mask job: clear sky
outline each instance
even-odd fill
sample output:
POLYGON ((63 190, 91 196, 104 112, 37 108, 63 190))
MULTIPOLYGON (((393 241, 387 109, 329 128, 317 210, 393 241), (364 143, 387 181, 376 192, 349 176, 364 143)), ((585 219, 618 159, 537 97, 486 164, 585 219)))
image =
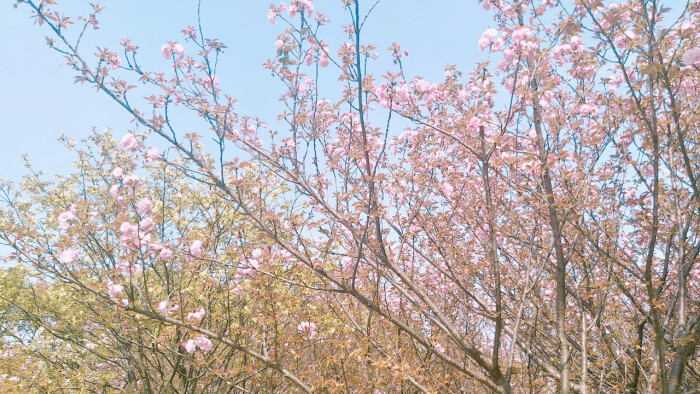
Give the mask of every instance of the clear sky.
MULTIPOLYGON (((36 168, 49 174, 71 171, 72 155, 56 141, 63 134, 75 139, 88 135, 92 128, 113 128, 116 136, 122 136, 130 126, 129 117, 121 108, 90 86, 73 84, 74 73, 61 65, 65 59, 44 45, 44 37, 50 34, 46 27, 40 28, 31 21, 28 6, 13 9, 14 0, 0 2, 0 22, 6 38, 0 41, 0 165, 0 178, 18 181, 25 172, 21 159, 22 154, 28 154, 36 168)), ((408 77, 419 75, 434 82, 441 81, 445 64, 456 64, 466 74, 485 54, 478 50, 477 40, 486 28, 493 24, 490 17, 475 0, 381 0, 363 30, 364 43, 377 46, 381 61, 390 62, 390 54, 384 49, 395 41, 411 53, 405 64, 408 77)), ((269 0, 203 0, 202 19, 205 35, 222 40, 228 47, 221 62, 219 76, 223 90, 240 101, 238 108, 241 113, 272 120, 279 111, 278 98, 284 87, 260 66, 265 60, 275 55, 274 40, 284 26, 270 24, 266 19, 269 0)), ((168 40, 182 40, 181 29, 196 22, 196 0, 106 0, 99 2, 108 8, 100 18, 101 29, 88 32, 81 47, 91 55, 96 45, 117 49, 121 38, 130 38, 138 46, 140 62, 152 71, 167 71, 170 65, 160 55, 159 49, 168 40)), ((332 22, 321 35, 338 37, 348 20, 339 0, 315 0, 316 10, 326 14, 332 22)), ((59 0, 67 15, 86 15, 89 9, 88 0, 59 0)), ((359 4, 367 6, 374 0, 365 0, 359 4)))

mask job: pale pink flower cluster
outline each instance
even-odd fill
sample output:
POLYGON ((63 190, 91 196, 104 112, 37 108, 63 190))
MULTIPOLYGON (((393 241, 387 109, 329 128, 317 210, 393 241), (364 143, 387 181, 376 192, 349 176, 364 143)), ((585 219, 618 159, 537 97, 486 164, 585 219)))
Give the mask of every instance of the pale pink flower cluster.
POLYGON ((112 69, 116 69, 120 67, 121 67, 121 60, 118 55, 116 51, 111 51, 107 53, 106 62, 109 63, 112 69))
POLYGON ((61 263, 66 264, 71 264, 77 262, 79 259, 79 253, 77 250, 73 249, 67 249, 63 251, 59 255, 58 259, 61 263))
POLYGON ((204 308, 201 308, 197 311, 188 313, 187 318, 188 321, 199 323, 203 319, 205 315, 205 311, 204 308))
POLYGON ((155 225, 151 217, 146 217, 139 222, 139 226, 142 231, 147 232, 153 229, 155 225))
POLYGON ((322 47, 316 48, 310 47, 306 54, 305 61, 308 66, 312 65, 315 59, 314 53, 319 52, 318 59, 318 65, 321 67, 326 67, 329 65, 330 61, 328 54, 328 49, 325 43, 322 47))
POLYGON ((631 42, 636 36, 632 31, 628 30, 627 30, 622 33, 617 35, 613 40, 613 44, 618 48, 627 49, 631 42))
POLYGON ((132 263, 126 262, 120 262, 115 265, 115 269, 122 273, 124 275, 131 277, 137 274, 141 271, 141 265, 137 262, 132 263))
POLYGON ((136 136, 133 132, 129 131, 126 135, 124 135, 120 141, 120 146, 124 149, 131 152, 136 151, 140 149, 141 145, 136 136))
POLYGON ((378 86, 375 85, 374 90, 374 94, 377 96, 378 104, 384 108, 394 107, 393 108, 399 107, 412 102, 412 97, 406 85, 402 83, 393 89, 386 83, 383 83, 378 86))
POLYGON ((299 324, 297 328, 298 332, 302 333, 307 335, 309 339, 313 339, 317 334, 317 329, 316 325, 312 322, 305 321, 300 323, 299 324))
POLYGON ((294 255, 285 249, 284 249, 279 252, 279 255, 284 261, 293 265, 297 265, 299 263, 297 259, 294 256, 294 255))
POLYGON ((146 163, 150 163, 156 161, 158 161, 157 160, 159 156, 159 152, 157 148, 150 148, 144 155, 145 161, 146 163))
POLYGON ((260 265, 258 259, 262 257, 262 251, 260 248, 256 248, 251 254, 251 258, 249 259, 243 258, 242 262, 244 266, 238 268, 235 275, 235 280, 239 281, 243 279, 247 276, 252 275, 256 272, 260 265))
POLYGON ((479 48, 480 50, 484 50, 486 48, 490 46, 495 50, 500 50, 503 40, 498 37, 498 31, 492 28, 488 28, 482 35, 478 42, 479 48))
POLYGON ((183 59, 185 56, 185 51, 183 46, 175 42, 169 41, 161 47, 161 52, 162 56, 166 59, 170 59, 173 55, 179 59, 183 59))
POLYGON ((510 35, 513 45, 503 50, 503 63, 498 63, 502 67, 511 64, 516 64, 520 58, 532 56, 538 48, 538 44, 530 39, 533 31, 527 27, 522 27, 515 30, 510 35))
POLYGON ((569 43, 556 46, 552 51, 552 56, 556 61, 559 66, 561 66, 566 63, 565 56, 574 53, 579 53, 583 51, 584 47, 583 42, 581 38, 577 36, 572 36, 569 43))
POLYGON ((169 301, 165 300, 158 303, 157 311, 163 315, 168 315, 174 312, 179 310, 179 305, 174 305, 171 307, 169 303, 169 301))
POLYGON ((109 282, 108 285, 108 291, 110 298, 115 299, 124 291, 124 287, 122 285, 113 283, 114 282, 109 282))
POLYGON ((159 253, 159 257, 164 260, 168 260, 172 258, 174 254, 173 254, 172 250, 171 250, 167 248, 162 248, 159 253))
POLYGON ((577 108, 577 112, 579 115, 586 116, 594 116, 598 113, 599 107, 595 104, 582 104, 577 108))
POLYGON ((511 38, 515 43, 519 43, 529 38, 531 34, 531 29, 527 27, 521 27, 521 28, 514 30, 511 34, 511 38))
POLYGON ((211 77, 205 77, 202 82, 203 86, 208 89, 211 90, 216 86, 219 84, 219 80, 217 76, 215 75, 211 77))
POLYGON ((122 168, 118 167, 112 171, 112 176, 116 178, 117 179, 122 179, 124 175, 124 172, 122 168))
POLYGON ((64 231, 70 229, 70 222, 77 218, 77 207, 73 204, 70 209, 62 213, 58 216, 59 224, 59 228, 64 231))
POLYGON ((472 133, 476 133, 479 129, 479 128, 483 123, 481 119, 477 116, 473 116, 468 121, 466 126, 468 131, 472 133))
POLYGON ((615 92, 617 88, 619 88, 624 80, 624 75, 621 73, 610 76, 610 77, 607 78, 605 82, 606 82, 607 90, 610 92, 615 92))
POLYGON ((287 9, 286 5, 282 2, 279 7, 275 7, 275 5, 271 4, 268 10, 268 13, 267 18, 271 23, 275 24, 277 23, 276 19, 281 13, 287 9))
POLYGON ((689 276, 690 280, 696 283, 700 283, 700 263, 695 263, 695 264, 689 273, 689 276))
POLYGON ((314 7, 311 0, 292 0, 292 1, 288 9, 288 13, 291 18, 294 18, 299 11, 305 10, 308 17, 310 17, 314 11, 314 7))
POLYGON ((700 67, 700 48, 693 48, 688 50, 687 50, 684 54, 682 58, 683 63, 686 65, 691 66, 700 67))
POLYGON ((124 48, 126 52, 133 52, 135 51, 137 47, 128 39, 122 39, 122 41, 120 43, 124 48))
POLYGON ((128 222, 125 222, 121 224, 120 229, 121 234, 124 239, 131 239, 138 235, 138 227, 135 225, 128 222))
POLYGON ((152 204, 149 198, 142 198, 137 202, 136 206, 138 214, 143 215, 148 215, 152 213, 152 204))
POLYGON ((137 186, 140 180, 140 179, 137 175, 131 174, 132 175, 128 175, 123 178, 123 182, 128 186, 133 189, 137 186))
POLYGON ((139 248, 145 246, 147 246, 150 240, 150 234, 145 234, 154 227, 153 220, 147 217, 140 221, 138 225, 127 222, 122 223, 119 228, 121 235, 119 240, 121 245, 127 248, 135 247, 139 248))
POLYGON ((190 248, 189 250, 192 255, 196 257, 200 257, 203 253, 202 242, 201 240, 193 240, 191 243, 190 248))
POLYGON ((505 6, 503 0, 484 0, 482 4, 483 8, 487 11, 488 11, 493 7, 497 9, 501 9, 505 6))
POLYGON ((441 190, 445 197, 449 199, 451 198, 454 191, 454 187, 447 182, 443 182, 441 186, 441 190))
POLYGON ((209 339, 204 336, 201 336, 195 339, 191 339, 184 343, 184 347, 187 352, 191 354, 195 352, 198 347, 203 353, 209 352, 213 348, 213 344, 209 339))

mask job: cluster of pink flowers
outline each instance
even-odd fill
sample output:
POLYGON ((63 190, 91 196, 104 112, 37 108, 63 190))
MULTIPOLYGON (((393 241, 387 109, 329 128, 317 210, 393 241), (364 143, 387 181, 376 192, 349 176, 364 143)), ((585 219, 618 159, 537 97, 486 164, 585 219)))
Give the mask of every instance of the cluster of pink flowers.
POLYGON ((187 320, 191 322, 198 323, 203 319, 205 315, 205 311, 204 308, 200 308, 199 310, 195 312, 191 312, 187 314, 187 320))
POLYGON ((294 18, 299 11, 306 10, 307 17, 311 17, 314 10, 314 7, 311 0, 292 0, 292 1, 288 9, 289 17, 294 18))
POLYGON ((202 241, 200 240, 193 240, 191 243, 190 248, 189 250, 192 255, 196 257, 200 257, 203 253, 202 241))
POLYGON ((106 286, 109 292, 109 296, 113 298, 117 298, 118 295, 123 291, 124 291, 124 286, 115 283, 109 282, 110 283, 106 286))
POLYGON ((168 315, 179 310, 179 305, 175 305, 171 306, 170 305, 169 301, 165 300, 160 302, 159 303, 157 309, 158 312, 164 315, 168 315))
POLYGON ((141 144, 138 140, 136 136, 133 132, 129 132, 123 136, 120 142, 121 147, 126 150, 132 152, 139 150, 141 148, 141 144))
POLYGON ((576 53, 581 53, 585 49, 581 38, 577 36, 572 36, 569 43, 559 45, 555 47, 552 51, 552 56, 559 66, 565 65, 566 61, 565 56, 576 53))
POLYGON ((321 67, 326 67, 330 64, 330 59, 328 55, 328 50, 327 45, 323 44, 317 47, 311 47, 307 52, 305 57, 305 61, 307 65, 311 66, 316 58, 314 53, 318 53, 318 65, 321 67))
POLYGON ((515 30, 509 35, 513 44, 513 45, 503 50, 503 64, 500 64, 501 67, 517 63, 520 58, 532 56, 538 48, 538 44, 531 39, 532 31, 529 27, 522 27, 515 30))
POLYGON ((617 47, 619 48, 626 49, 628 48, 631 42, 636 36, 632 31, 628 30, 627 30, 622 33, 617 35, 613 40, 613 44, 617 47))
POLYGON ((59 255, 58 259, 61 263, 66 264, 70 264, 74 263, 78 261, 80 255, 78 250, 74 249, 67 249, 63 251, 59 255))
POLYGON ((389 84, 383 83, 378 86, 375 85, 373 93, 377 96, 377 100, 380 106, 387 108, 394 107, 392 108, 400 107, 413 101, 410 93, 406 85, 402 83, 396 86, 392 89, 389 84))
POLYGON ((128 222, 123 222, 120 227, 120 231, 122 235, 125 239, 130 239, 135 237, 138 233, 138 227, 135 225, 128 222))
POLYGON ((62 213, 58 216, 59 224, 59 228, 64 231, 70 229, 70 222, 77 218, 77 207, 73 204, 70 209, 62 213))
POLYGON ((682 57, 682 60, 685 65, 691 66, 700 67, 700 48, 694 48, 687 50, 682 57))
POLYGON ((108 285, 108 291, 109 295, 112 299, 116 299, 124 290, 124 288, 122 285, 113 283, 114 282, 109 282, 108 285))
POLYGON ((135 51, 137 48, 131 41, 130 39, 122 39, 122 41, 120 43, 121 46, 123 46, 126 52, 135 52, 135 51))
POLYGON ((136 205, 138 214, 141 215, 150 215, 152 212, 152 204, 149 198, 143 198, 138 201, 136 205))
POLYGON ((531 36, 531 29, 527 27, 521 27, 521 28, 514 30, 511 34, 511 39, 512 39, 514 43, 519 43, 527 39, 531 36))
POLYGON ((273 4, 271 4, 269 10, 268 8, 268 13, 267 18, 271 23, 275 24, 277 23, 276 19, 281 13, 287 9, 286 5, 282 2, 279 7, 277 7, 273 4))
POLYGON ((195 352, 198 347, 203 353, 209 352, 213 348, 213 344, 209 339, 204 336, 200 336, 200 337, 186 341, 183 346, 187 352, 191 354, 195 352))
POLYGON ((182 60, 185 56, 185 51, 183 46, 175 42, 169 41, 161 47, 161 52, 162 56, 166 59, 171 59, 174 55, 178 59, 182 60))
POLYGON ((119 295, 124 291, 124 286, 120 285, 121 284, 116 284, 110 281, 108 284, 108 293, 111 299, 115 301, 124 306, 128 306, 129 300, 126 298, 118 299, 119 295))
POLYGON ((115 269, 122 273, 122 274, 126 275, 130 277, 135 275, 141 272, 141 265, 137 262, 120 262, 115 265, 115 269))
POLYGON ((492 49, 496 50, 500 50, 503 43, 503 39, 498 37, 498 31, 492 28, 488 28, 482 35, 478 42, 479 49, 483 50, 488 47, 492 47, 492 49))
POLYGON ((317 334, 317 329, 316 325, 312 322, 305 321, 300 323, 299 324, 297 328, 299 332, 307 335, 309 339, 313 339, 317 334))
POLYGON ((97 54, 96 54, 99 59, 104 62, 110 65, 112 69, 118 69, 121 65, 121 60, 118 55, 116 51, 110 51, 106 48, 104 48, 97 54))

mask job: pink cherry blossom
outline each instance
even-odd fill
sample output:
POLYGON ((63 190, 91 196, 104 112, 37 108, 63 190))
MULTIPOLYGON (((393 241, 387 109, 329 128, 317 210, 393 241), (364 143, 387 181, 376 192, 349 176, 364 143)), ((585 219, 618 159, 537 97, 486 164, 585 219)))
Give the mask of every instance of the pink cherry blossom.
POLYGON ((126 239, 130 239, 136 236, 138 232, 138 227, 135 225, 128 222, 125 222, 121 224, 120 229, 122 236, 126 238, 126 239))
POLYGON ((119 185, 115 185, 117 184, 111 186, 109 192, 110 196, 114 199, 116 199, 120 196, 118 196, 119 189, 119 185))
POLYGON ((123 182, 128 186, 133 189, 137 186, 140 180, 140 178, 136 175, 131 174, 125 177, 124 176, 123 182))
POLYGON ((684 53, 684 54, 682 58, 683 63, 689 66, 691 66, 700 67, 700 48, 693 48, 688 50, 684 53))
POLYGON ((194 340, 190 339, 191 340, 186 341, 184 345, 183 345, 186 351, 191 354, 195 352, 196 350, 196 345, 194 340))
POLYGON ((173 251, 167 248, 162 248, 159 253, 159 257, 164 260, 168 260, 172 258, 173 256, 173 251))
POLYGON ((77 250, 73 249, 68 249, 61 252, 58 258, 59 261, 64 264, 71 264, 77 262, 79 259, 79 253, 77 250))
POLYGON ((123 274, 130 277, 135 275, 141 271, 141 267, 138 263, 120 262, 115 265, 115 269, 119 271, 123 274))
POLYGON ((180 305, 176 305, 170 306, 170 303, 166 300, 158 303, 158 307, 156 309, 160 314, 164 315, 168 315, 180 309, 180 305))
POLYGON ((133 132, 129 132, 123 136, 120 142, 121 147, 126 150, 131 152, 135 151, 139 149, 141 145, 136 136, 133 132))
POLYGON ((173 55, 179 59, 183 59, 185 56, 185 51, 183 46, 177 43, 169 41, 161 47, 161 52, 162 56, 167 59, 170 59, 173 55))
POLYGON ((110 298, 115 299, 123 292, 124 288, 122 285, 113 283, 114 282, 109 282, 108 286, 108 290, 110 298))
POLYGON ((514 30, 511 35, 513 42, 518 43, 529 38, 531 34, 531 30, 527 27, 521 27, 521 28, 514 30))
POLYGON ((122 179, 124 175, 124 172, 122 168, 118 167, 112 171, 112 176, 116 178, 117 179, 122 179))
POLYGON ((205 312, 204 308, 201 308, 197 311, 188 313, 187 318, 187 320, 191 321, 200 322, 203 318, 205 316, 205 312))
POLYGON ((212 343, 207 337, 201 336, 195 339, 195 341, 196 346, 202 351, 202 352, 207 353, 213 348, 213 344, 212 343))
POLYGON ((145 154, 144 156, 146 163, 150 163, 156 161, 158 161, 157 160, 159 156, 159 152, 157 148, 150 148, 145 154))
POLYGON ((151 200, 147 198, 143 198, 138 201, 136 205, 137 209, 137 212, 141 215, 148 215, 152 213, 152 205, 151 200))
POLYGON ((202 241, 200 240, 193 240, 191 244, 189 250, 191 254, 197 257, 201 256, 203 252, 202 245, 202 241))
POLYGON ((76 218, 77 212, 77 207, 73 204, 70 209, 60 214, 58 218, 59 222, 59 228, 62 230, 68 230, 70 227, 70 222, 76 218))
POLYGON ((318 64, 321 67, 326 67, 329 65, 330 61, 329 57, 328 56, 325 52, 323 52, 320 57, 318 64))
POLYGON ((443 182, 443 183, 441 186, 441 190, 445 196, 446 197, 450 199, 454 191, 454 187, 447 182, 443 182))
POLYGON ((498 35, 498 31, 497 30, 492 28, 488 28, 482 35, 478 42, 479 47, 480 51, 486 48, 492 44, 494 40, 498 35))
POLYGON ((157 311, 160 313, 166 315, 169 313, 168 302, 169 301, 162 301, 158 303, 157 311))
POLYGON ((312 322, 305 321, 298 324, 297 330, 301 333, 307 334, 306 335, 310 338, 308 339, 312 339, 316 336, 317 332, 316 329, 316 325, 312 322))
POLYGON ((155 225, 153 221, 150 217, 145 218, 139 222, 139 226, 142 231, 147 232, 154 228, 155 225))
POLYGON ((277 13, 272 10, 271 9, 268 13, 267 18, 271 23, 276 24, 277 24, 276 17, 277 17, 277 13))

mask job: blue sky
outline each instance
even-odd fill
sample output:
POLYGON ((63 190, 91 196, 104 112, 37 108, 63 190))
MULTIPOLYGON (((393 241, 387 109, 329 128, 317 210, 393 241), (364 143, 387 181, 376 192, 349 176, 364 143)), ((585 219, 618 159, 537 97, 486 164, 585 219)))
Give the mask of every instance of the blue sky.
MULTIPOLYGON (((89 85, 73 85, 74 72, 60 65, 65 61, 61 56, 45 46, 43 38, 51 33, 46 29, 37 27, 29 17, 29 9, 25 6, 13 9, 14 0, 0 3, 0 22, 8 38, 0 42, 0 159, 0 177, 9 180, 19 180, 25 171, 20 155, 28 154, 36 168, 49 174, 71 171, 72 155, 56 141, 62 133, 76 140, 88 135, 94 126, 99 130, 110 126, 119 137, 130 127, 129 117, 103 94, 99 94, 89 85)), ((478 50, 477 41, 483 31, 494 22, 475 0, 438 0, 430 2, 414 0, 381 0, 363 30, 364 43, 376 45, 380 56, 379 67, 383 61, 390 65, 390 57, 385 48, 395 41, 411 53, 404 65, 409 77, 419 75, 436 82, 441 80, 445 64, 456 64, 465 73, 486 55, 478 50)), ((270 24, 266 18, 269 1, 202 0, 202 21, 206 36, 220 39, 229 46, 221 62, 219 76, 223 90, 240 101, 238 108, 241 113, 272 120, 280 108, 277 100, 284 87, 260 66, 264 61, 275 54, 274 40, 284 26, 270 24)), ((88 32, 81 45, 86 53, 92 54, 96 45, 117 49, 121 38, 130 38, 139 48, 139 58, 147 70, 168 71, 169 65, 158 52, 166 40, 183 40, 179 30, 196 22, 196 0, 107 0, 100 3, 108 8, 100 19, 101 29, 88 32)), ((316 9, 329 17, 332 22, 321 36, 338 37, 348 20, 339 0, 315 0, 316 9)), ((86 15, 89 9, 87 0, 64 0, 60 5, 67 15, 86 15)), ((367 6, 374 1, 365 0, 362 4, 367 6)))

